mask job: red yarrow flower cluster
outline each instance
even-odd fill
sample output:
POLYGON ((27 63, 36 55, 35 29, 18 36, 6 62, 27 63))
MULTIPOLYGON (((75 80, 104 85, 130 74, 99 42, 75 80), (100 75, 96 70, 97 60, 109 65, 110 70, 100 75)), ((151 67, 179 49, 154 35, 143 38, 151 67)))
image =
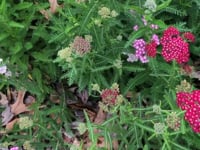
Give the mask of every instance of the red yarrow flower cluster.
POLYGON ((189 123, 192 128, 194 132, 199 133, 200 133, 200 90, 195 90, 190 93, 186 92, 178 92, 176 96, 177 96, 177 98, 176 100, 178 105, 181 109, 186 111, 184 116, 185 120, 189 123))
POLYGON ((111 105, 115 105, 117 100, 118 94, 119 96, 119 91, 116 89, 104 89, 103 91, 102 89, 101 95, 102 101, 106 104, 111 105))
POLYGON ((189 52, 189 45, 186 41, 185 43, 184 39, 180 36, 180 32, 175 27, 171 26, 169 28, 165 30, 162 37, 161 36, 162 51, 161 53, 164 59, 168 62, 175 60, 177 63, 182 64, 188 62, 189 60, 190 53, 189 52))
POLYGON ((146 44, 145 51, 146 49, 147 56, 151 57, 155 57, 156 55, 156 51, 157 45, 155 41, 151 41, 153 42, 146 44))
POLYGON ((183 37, 190 42, 195 42, 195 36, 190 32, 185 32, 184 34, 183 32, 183 37))

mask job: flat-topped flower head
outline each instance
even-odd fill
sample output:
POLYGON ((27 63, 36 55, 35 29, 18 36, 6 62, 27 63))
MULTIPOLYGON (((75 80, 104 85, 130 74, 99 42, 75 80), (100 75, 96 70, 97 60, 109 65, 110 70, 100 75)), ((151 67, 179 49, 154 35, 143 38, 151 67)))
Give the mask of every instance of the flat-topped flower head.
POLYGON ((169 27, 168 29, 164 31, 163 36, 161 39, 162 49, 161 55, 162 55, 165 60, 165 61, 169 62, 174 60, 178 63, 180 64, 188 62, 189 60, 190 53, 189 52, 189 47, 188 43, 187 43, 183 40, 179 34, 179 32, 176 28, 172 27, 169 27))
POLYGON ((22 129, 30 128, 33 124, 33 120, 26 116, 24 117, 20 117, 19 120, 18 124, 19 122, 19 128, 22 129))
POLYGON ((91 49, 91 47, 90 42, 82 37, 78 36, 76 36, 71 46, 72 46, 72 47, 75 51, 76 53, 82 55, 89 52, 91 49))
POLYGON ((154 106, 153 104, 153 112, 157 114, 161 114, 161 110, 160 106, 155 104, 154 106))
POLYGON ((103 103, 110 105, 115 105, 117 100, 117 95, 118 97, 119 93, 116 89, 104 89, 103 91, 102 89, 101 96, 103 103))
POLYGON ((145 1, 144 7, 153 12, 155 12, 157 7, 155 0, 146 0, 146 3, 145 1))
POLYGON ((155 123, 154 125, 154 129, 156 134, 163 134, 165 129, 165 124, 163 123, 155 123))
POLYGON ((71 62, 72 60, 72 56, 71 58, 72 53, 72 49, 69 47, 67 47, 63 49, 58 51, 58 57, 60 57, 62 59, 66 60, 67 62, 71 62))
POLYGON ((135 56, 143 63, 147 63, 149 61, 146 55, 145 46, 146 48, 146 41, 145 43, 144 39, 136 39, 133 43, 133 45, 132 45, 135 49, 135 56))
POLYGON ((173 112, 169 114, 166 119, 167 126, 172 129, 176 131, 179 130, 180 126, 180 121, 181 123, 180 118, 180 116, 179 118, 176 112, 173 112))
POLYGON ((176 86, 176 91, 179 92, 191 92, 192 91, 192 87, 190 83, 185 80, 184 80, 180 82, 182 83, 181 84, 176 86))
POLYGON ((110 18, 111 10, 109 8, 105 7, 101 7, 99 11, 98 12, 99 15, 103 18, 110 18))

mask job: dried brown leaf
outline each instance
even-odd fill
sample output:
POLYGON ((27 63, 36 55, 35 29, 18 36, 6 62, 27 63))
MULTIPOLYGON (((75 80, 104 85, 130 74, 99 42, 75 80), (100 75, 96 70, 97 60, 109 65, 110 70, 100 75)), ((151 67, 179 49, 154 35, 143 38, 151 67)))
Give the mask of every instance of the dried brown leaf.
POLYGON ((113 142, 113 148, 114 150, 118 150, 119 146, 119 144, 117 140, 113 140, 112 144, 113 142))
POLYGON ((40 13, 44 15, 44 16, 48 21, 50 19, 50 15, 56 13, 58 8, 61 7, 62 7, 62 5, 58 5, 58 4, 57 0, 49 0, 50 8, 47 10, 40 10, 40 13))
POLYGON ((50 11, 51 13, 55 13, 57 9, 59 6, 57 2, 57 0, 49 0, 50 6, 50 11))
POLYGON ((8 104, 8 100, 6 95, 1 92, 0 93, 1 98, 0 101, 0 105, 6 106, 8 104))
POLYGON ((58 93, 55 92, 50 94, 50 98, 51 102, 56 103, 60 103, 60 101, 58 93))
POLYGON ((63 129, 62 130, 62 135, 64 142, 71 144, 74 142, 75 138, 74 136, 68 133, 63 129))
POLYGON ((15 126, 15 122, 16 124, 19 120, 20 119, 16 118, 14 119, 7 124, 6 125, 6 130, 10 131, 11 129, 12 131, 14 124, 15 126))
POLYGON ((98 112, 94 121, 94 123, 99 124, 103 123, 103 121, 105 121, 107 115, 106 111, 105 113, 101 107, 100 107, 98 112))
POLYGON ((27 105, 29 105, 35 102, 35 98, 32 96, 31 95, 27 96, 24 100, 24 103, 27 105))
POLYGON ((24 97, 26 92, 24 91, 18 91, 18 95, 16 100, 14 104, 11 105, 11 112, 16 115, 20 114, 20 113, 28 111, 28 110, 27 106, 23 103, 24 97))
POLYGON ((35 102, 35 98, 31 96, 28 96, 25 100, 26 104, 24 104, 24 98, 26 91, 18 91, 17 97, 15 103, 11 105, 11 112, 15 115, 17 115, 21 113, 29 111, 28 106, 34 102, 35 102))
POLYGON ((14 116, 14 115, 11 111, 11 107, 7 105, 6 104, 6 109, 3 111, 1 115, 2 115, 2 121, 3 125, 9 124, 8 123, 14 116))

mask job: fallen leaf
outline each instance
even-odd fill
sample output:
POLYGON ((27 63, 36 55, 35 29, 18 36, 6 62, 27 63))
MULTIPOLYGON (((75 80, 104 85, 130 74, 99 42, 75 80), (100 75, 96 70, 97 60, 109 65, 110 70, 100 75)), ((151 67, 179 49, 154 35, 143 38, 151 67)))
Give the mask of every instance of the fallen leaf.
POLYGON ((14 115, 11 111, 11 110, 10 106, 6 105, 6 109, 3 111, 1 115, 2 115, 2 124, 3 126, 7 124, 8 124, 8 123, 14 116, 14 115))
POLYGON ((50 11, 51 13, 55 13, 57 9, 59 6, 57 2, 57 0, 49 0, 50 6, 50 11))
POLYGON ((50 101, 57 104, 61 102, 60 101, 58 93, 54 92, 50 94, 50 101))
POLYGON ((6 95, 1 92, 0 93, 1 98, 0 101, 0 105, 6 106, 8 104, 8 100, 6 95))
POLYGON ((75 137, 69 133, 67 133, 63 128, 62 130, 62 135, 64 142, 71 144, 72 144, 75 139, 75 137))
POLYGON ((57 0, 49 0, 50 8, 47 10, 40 10, 40 13, 44 15, 44 16, 48 21, 50 19, 50 15, 56 13, 58 8, 60 7, 64 7, 62 5, 58 5, 58 4, 57 0))
POLYGON ((25 105, 29 105, 35 102, 35 98, 32 96, 31 95, 27 96, 24 100, 24 103, 25 105))
POLYGON ((16 99, 15 103, 11 105, 11 112, 15 115, 17 115, 23 112, 29 111, 28 110, 27 106, 23 103, 24 97, 26 92, 24 91, 18 91, 17 99, 16 99))
POLYGON ((105 113, 101 107, 100 107, 98 112, 94 121, 94 123, 99 124, 103 123, 105 120, 107 115, 106 111, 105 113))
POLYGON ((19 118, 16 118, 14 119, 8 123, 6 125, 6 130, 10 131, 11 129, 12 131, 13 127, 15 124, 16 123, 19 121, 19 118))
POLYGON ((17 94, 13 94, 13 97, 15 100, 14 104, 12 104, 10 105, 11 109, 11 112, 15 115, 17 115, 24 112, 30 111, 28 108, 28 106, 32 104, 34 101, 35 103, 35 99, 34 97, 29 95, 30 96, 27 96, 24 100, 24 98, 26 91, 18 91, 17 94))

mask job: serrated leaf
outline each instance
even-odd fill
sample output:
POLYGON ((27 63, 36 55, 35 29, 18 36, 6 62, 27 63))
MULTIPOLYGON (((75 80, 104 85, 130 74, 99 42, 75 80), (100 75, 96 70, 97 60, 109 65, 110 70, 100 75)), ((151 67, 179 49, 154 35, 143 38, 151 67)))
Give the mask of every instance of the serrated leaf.
POLYGON ((138 74, 134 77, 135 78, 130 79, 126 87, 123 92, 123 94, 125 94, 130 90, 134 88, 136 86, 146 81, 147 76, 148 76, 147 72, 142 72, 138 74))
POLYGON ((43 82, 42 77, 41 71, 37 68, 34 68, 32 72, 32 76, 34 80, 35 79, 37 83, 39 88, 40 88, 41 91, 43 91, 43 89, 42 80, 43 82))

